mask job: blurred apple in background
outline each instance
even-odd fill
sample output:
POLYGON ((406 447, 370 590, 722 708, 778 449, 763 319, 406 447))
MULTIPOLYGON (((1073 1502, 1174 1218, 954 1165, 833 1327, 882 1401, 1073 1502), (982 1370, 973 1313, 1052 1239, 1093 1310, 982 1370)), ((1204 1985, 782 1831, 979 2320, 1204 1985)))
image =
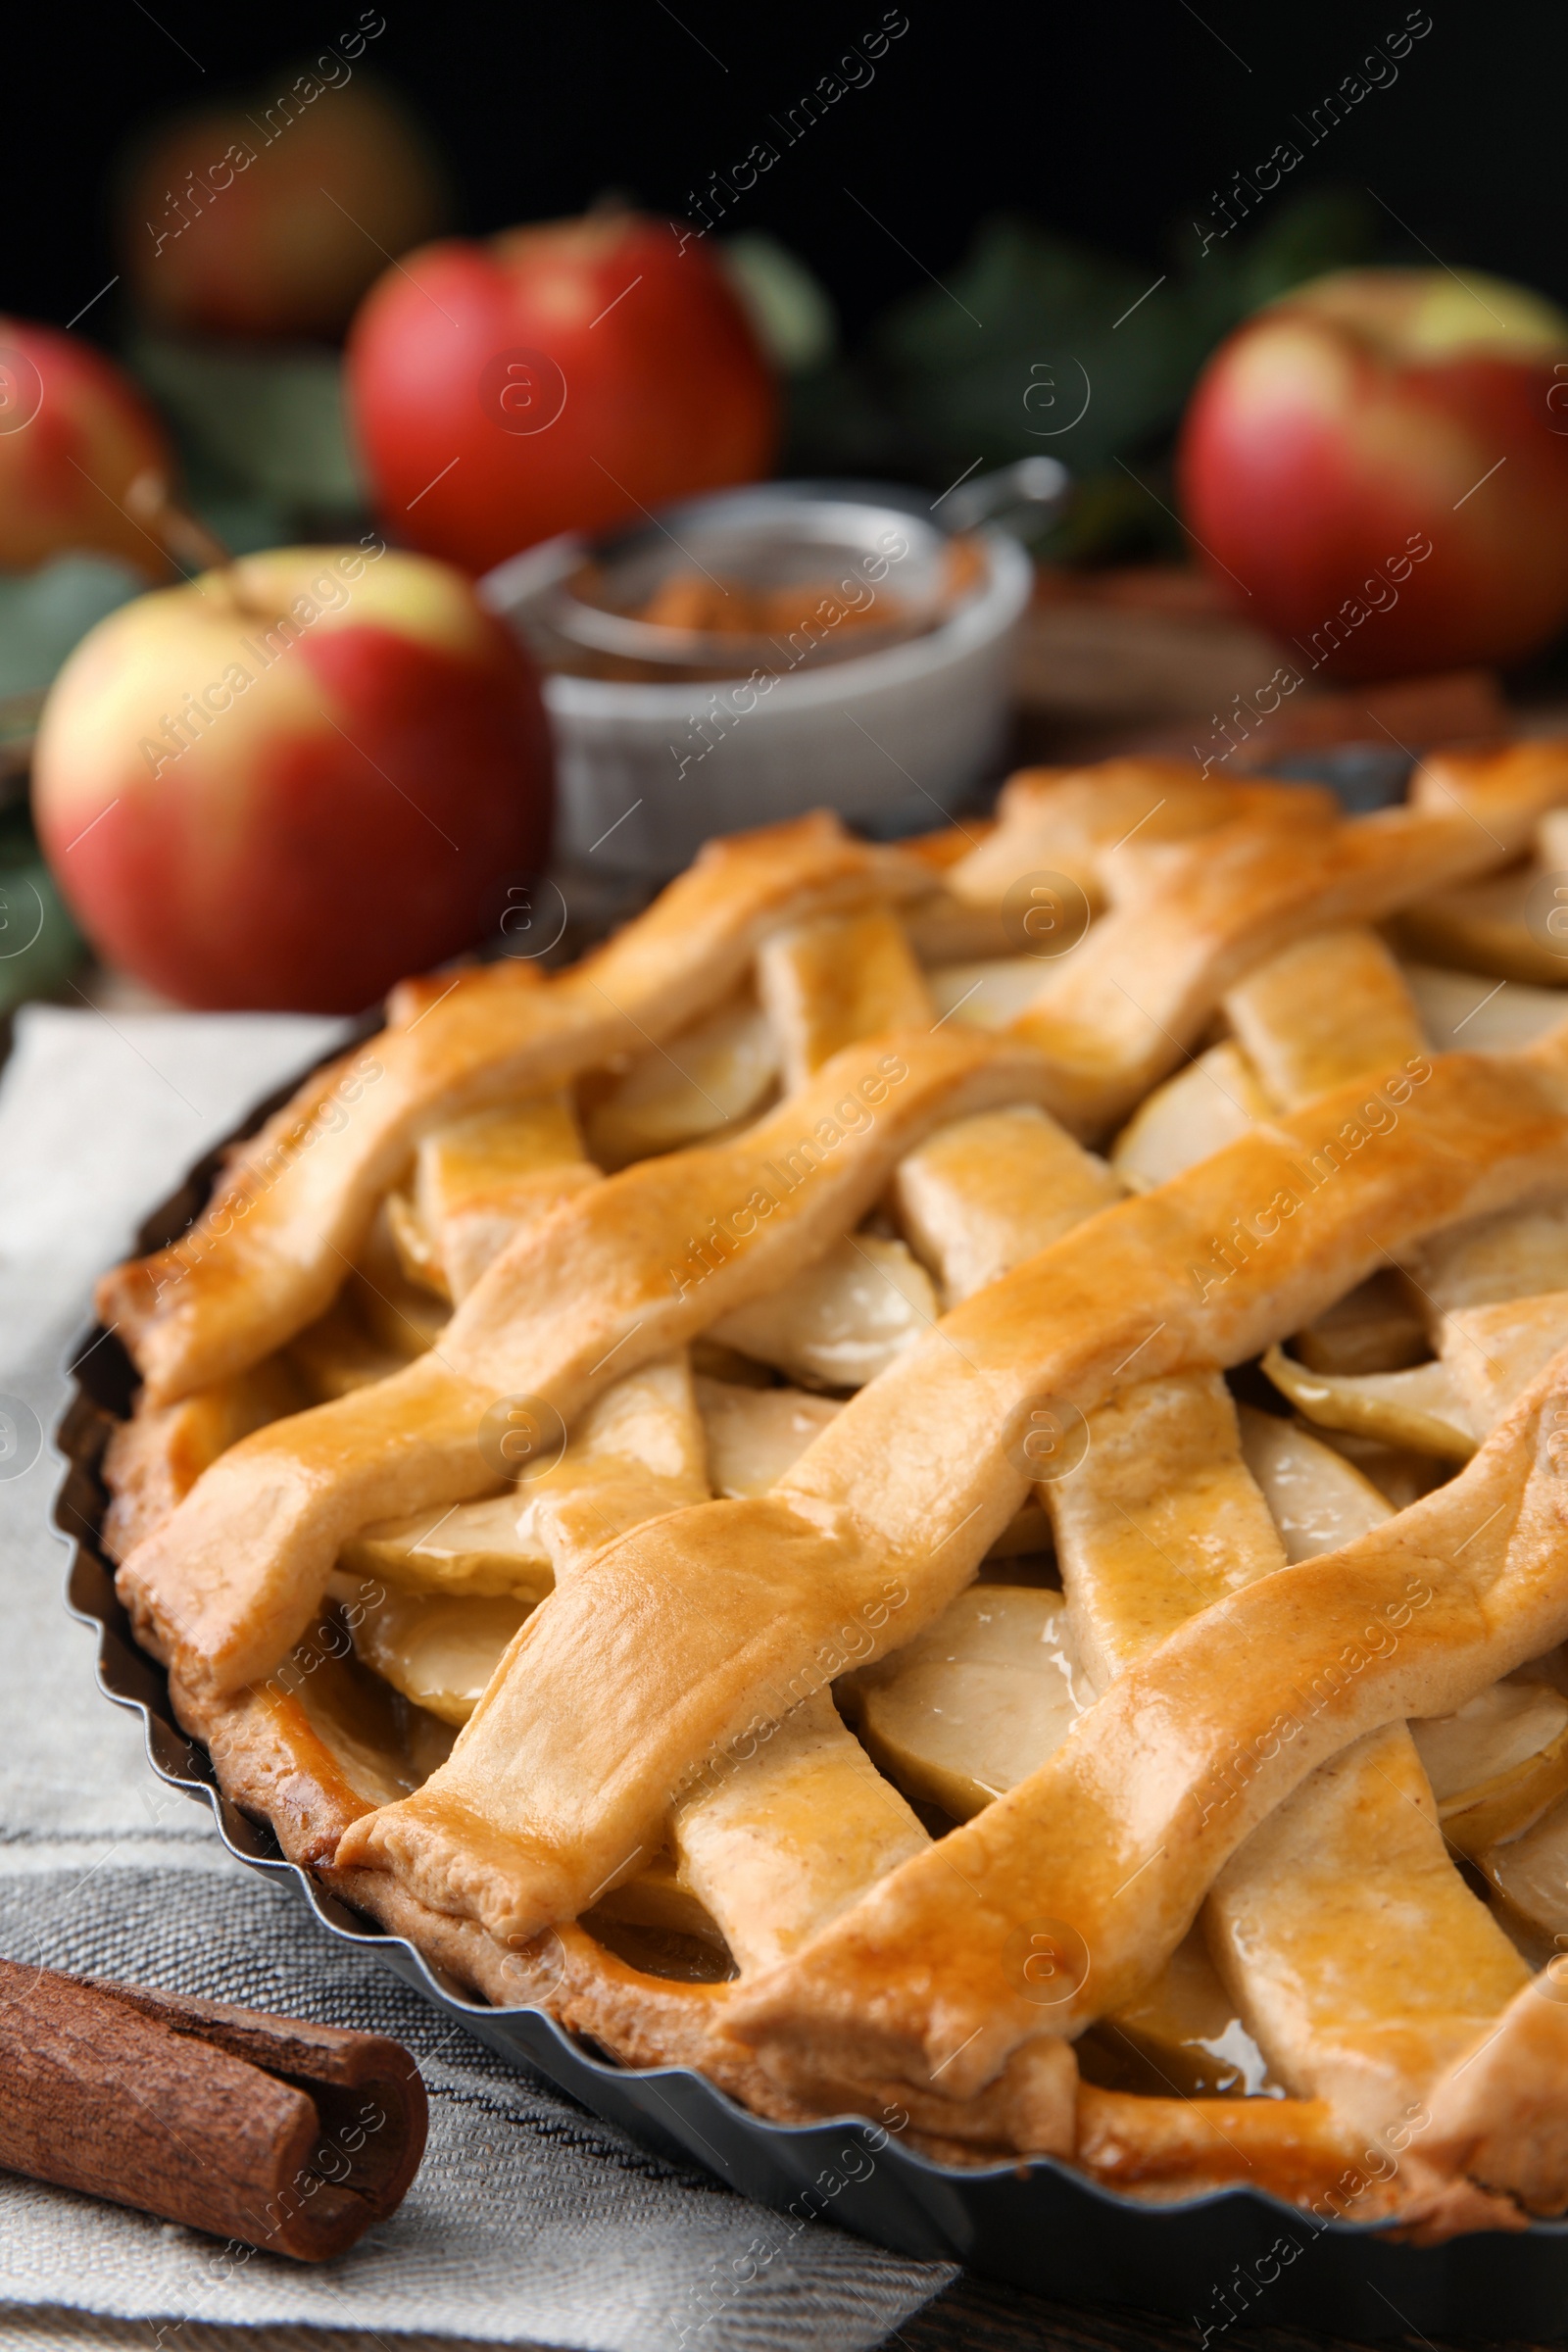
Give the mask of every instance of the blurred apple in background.
POLYGON ((0 567, 27 570, 68 550, 91 550, 119 557, 150 578, 166 577, 169 567, 159 544, 124 511, 130 482, 149 471, 168 476, 173 461, 164 429, 130 378, 87 342, 49 327, 0 316, 0 567))
MULTIPOLYGON (((120 216, 124 271, 133 300, 146 318, 166 328, 243 337, 330 337, 340 331, 386 260, 436 232, 448 213, 445 187, 432 149, 408 111, 380 89, 358 82, 345 87, 309 74, 282 75, 248 108, 219 106, 190 114, 164 127, 140 150, 124 177, 120 216)), ((345 60, 332 58, 329 66, 347 75, 345 60)))
POLYGON ((1177 470, 1182 514, 1196 541, 1250 613, 1344 676, 1396 675, 1480 662, 1510 664, 1542 647, 1568 617, 1568 318, 1531 291, 1475 273, 1374 269, 1337 272, 1296 290, 1244 323, 1206 365, 1182 426, 1177 470))
POLYGON ((409 255, 373 286, 353 325, 348 346, 350 413, 385 526, 423 549, 480 572, 524 547, 567 529, 595 530, 684 496, 757 478, 770 467, 777 436, 777 390, 742 303, 694 231, 618 210, 503 233, 483 243, 450 240, 409 255))
POLYGON ((535 872, 549 851, 552 754, 536 677, 528 658, 455 570, 419 557, 382 551, 372 533, 368 547, 299 548, 251 557, 121 608, 89 633, 59 674, 44 710, 34 764, 33 809, 41 841, 63 894, 100 956, 159 991, 192 1006, 351 1011, 367 1006, 402 974, 426 967, 474 943, 494 906, 498 877, 535 872))

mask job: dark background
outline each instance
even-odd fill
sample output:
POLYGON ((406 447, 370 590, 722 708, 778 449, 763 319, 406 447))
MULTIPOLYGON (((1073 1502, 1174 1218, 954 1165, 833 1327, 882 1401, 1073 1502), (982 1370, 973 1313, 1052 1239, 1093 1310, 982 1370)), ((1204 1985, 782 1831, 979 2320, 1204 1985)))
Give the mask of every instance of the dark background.
MULTIPOLYGON (((852 91, 735 207, 724 227, 772 229, 804 256, 832 292, 851 339, 893 298, 952 270, 985 215, 1011 208, 1158 270, 1234 169, 1250 170, 1407 14, 1399 0, 1360 8, 1269 10, 1226 0, 1136 6, 973 8, 908 0, 909 31, 889 48, 870 86, 852 91), (848 185, 886 226, 881 229, 843 193, 848 185)), ((833 66, 847 42, 881 23, 881 0, 833 7, 741 8, 715 0, 497 8, 384 0, 385 30, 361 60, 409 98, 437 134, 456 184, 459 226, 477 231, 577 210, 608 188, 672 214, 833 66)), ((275 96, 291 73, 358 21, 358 0, 220 10, 188 0, 114 0, 96 11, 29 10, 26 63, 8 57, 6 261, 0 302, 15 313, 66 323, 116 270, 107 194, 116 152, 158 115, 235 92, 275 96)), ((1513 274, 1568 302, 1568 172, 1563 136, 1568 32, 1563 11, 1431 0, 1432 29, 1401 64, 1395 86, 1374 91, 1310 156, 1290 183, 1372 190, 1410 230, 1380 211, 1386 260, 1442 261, 1513 274)), ((112 341, 117 324, 112 294, 82 326, 112 341)))

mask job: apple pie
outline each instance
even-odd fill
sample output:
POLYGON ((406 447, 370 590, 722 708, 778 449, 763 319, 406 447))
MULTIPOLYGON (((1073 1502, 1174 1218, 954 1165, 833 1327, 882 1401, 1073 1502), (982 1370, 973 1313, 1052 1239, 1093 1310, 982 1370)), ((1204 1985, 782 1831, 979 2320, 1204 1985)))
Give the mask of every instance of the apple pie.
POLYGON ((1238 2182, 1432 2241, 1568 2206, 1568 1006, 1545 924, 1568 817, 1568 743, 1429 755, 1401 807, 1351 819, 1327 791, 1140 760, 1013 777, 993 823, 871 846, 824 815, 714 842, 643 914, 568 969, 504 959, 403 984, 378 1034, 316 1074, 228 1162, 208 1206, 175 1242, 106 1276, 99 1302, 144 1384, 105 1457, 119 1592, 226 1791, 322 1882, 482 1998, 541 2006, 621 2063, 691 2066, 762 2118, 862 2115, 953 2166, 1049 2156, 1152 2203, 1238 2182))

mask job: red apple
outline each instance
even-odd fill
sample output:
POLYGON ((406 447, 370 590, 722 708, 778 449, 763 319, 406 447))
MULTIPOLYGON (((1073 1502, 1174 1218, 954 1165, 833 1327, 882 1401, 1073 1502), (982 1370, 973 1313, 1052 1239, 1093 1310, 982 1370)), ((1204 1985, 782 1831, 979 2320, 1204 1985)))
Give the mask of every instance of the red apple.
POLYGON ((150 470, 168 479, 173 460, 162 425, 128 377, 88 342, 49 327, 0 316, 0 568, 27 569, 68 549, 90 550, 120 557, 151 578, 167 577, 169 566, 158 542, 125 512, 127 489, 136 476, 150 470))
POLYGON ((138 308, 164 327, 250 337, 335 336, 385 261, 434 233, 447 213, 442 178, 428 144, 404 108, 375 88, 342 86, 350 68, 331 52, 316 62, 321 71, 279 75, 277 87, 260 89, 251 108, 210 107, 176 120, 143 148, 127 176, 120 211, 124 271, 138 308))
POLYGON ((247 558, 119 609, 87 635, 59 675, 43 712, 34 766, 34 809, 41 842, 60 888, 100 956, 166 995, 197 1006, 349 1011, 366 1006, 399 977, 462 951, 482 933, 500 879, 536 870, 549 847, 551 763, 547 727, 533 665, 457 571, 419 557, 384 551, 372 532, 361 547, 289 549, 247 558))
POLYGON ((1296 644, 1314 667, 1328 661, 1341 675, 1394 675, 1482 662, 1512 663, 1544 645, 1568 617, 1568 318, 1533 292, 1490 278, 1436 270, 1367 270, 1334 273, 1292 292, 1246 322, 1210 359, 1188 408, 1177 460, 1182 514, 1197 544, 1251 614, 1296 644))
POLYGON ((778 421, 775 386, 741 303, 692 230, 621 212, 506 232, 482 244, 451 240, 411 255, 372 288, 350 332, 350 409, 382 515, 396 533, 477 573, 532 543, 568 529, 594 530, 687 495, 755 478, 770 466, 778 421))

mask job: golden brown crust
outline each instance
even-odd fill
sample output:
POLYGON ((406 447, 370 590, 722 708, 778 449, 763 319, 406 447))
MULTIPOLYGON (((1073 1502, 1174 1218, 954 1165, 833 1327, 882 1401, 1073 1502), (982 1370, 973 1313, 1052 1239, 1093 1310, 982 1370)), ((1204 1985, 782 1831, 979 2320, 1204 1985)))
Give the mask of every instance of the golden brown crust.
POLYGON ((671 1793, 770 1706, 775 1716, 826 1678, 817 1660, 848 1625, 864 1625, 873 1655, 916 1634, 956 1596, 1022 1498, 1026 1477, 1008 1449, 1041 1398, 1065 1399, 1081 1414, 1135 1381, 1185 1365, 1236 1363, 1309 1319, 1390 1250, 1485 1200, 1515 1198, 1544 1179, 1568 1180, 1568 1116, 1553 1063, 1530 1055, 1440 1057, 1370 1132, 1367 1089, 1346 1090, 1231 1146, 1155 1193, 1113 1205, 956 1309, 849 1403, 767 1497, 702 1505, 621 1538, 531 1618, 449 1763, 418 1793, 352 1832, 346 1860, 382 1862, 441 1908, 469 1911, 503 1935, 574 1915, 621 1855, 647 1841, 671 1793), (1282 1199, 1288 1187, 1297 1204, 1228 1275, 1212 1252, 1237 1218, 1282 1199), (682 1640, 654 1649, 628 1630, 646 1623, 656 1598, 682 1640), (1366 1149, 1336 1165, 1328 1147, 1354 1127, 1366 1149))
POLYGON ((1098 907, 1112 894, 1123 869, 1115 862, 1121 847, 1134 837, 1145 846, 1190 840, 1237 821, 1301 827, 1334 825, 1343 813, 1334 794, 1322 787, 1241 782, 1204 777, 1188 761, 1145 756, 1106 760, 1088 768, 1025 769, 1008 778, 998 801, 998 822, 950 869, 949 888, 964 905, 996 907, 1024 877, 1044 872, 1068 879, 1098 907))
POLYGON ((183 1728, 207 1744, 224 1793, 244 1810, 270 1824, 286 1856, 394 1935, 403 1936, 465 1989, 502 2007, 538 2006, 629 2067, 693 2067, 755 2112, 791 2124, 848 2111, 907 2132, 912 2143, 973 2163, 1026 2149, 1070 2155, 1076 2070, 1066 2046, 1052 2041, 1027 2049, 975 2099, 956 2104, 849 2073, 821 2079, 805 2094, 780 2086, 725 2030, 728 1985, 673 1983, 639 1972, 576 1926, 566 1926, 511 1950, 472 1922, 432 1910, 382 1874, 334 1867, 332 1856, 346 1827, 373 1805, 313 1722, 301 1695, 309 1686, 302 1676, 293 1690, 270 1689, 219 1698, 171 1682, 171 1697, 183 1728))
POLYGON ((943 1119, 1038 1096, 1046 1079, 1038 1055, 1010 1041, 954 1028, 885 1037, 841 1052, 800 1091, 733 1142, 644 1161, 577 1194, 492 1263, 443 1330, 438 1347, 391 1378, 263 1430, 217 1462, 170 1522, 125 1560, 118 1585, 142 1639, 159 1655, 232 1690, 266 1673, 302 1634, 341 1544, 366 1524, 483 1494, 496 1480, 478 1438, 488 1412, 515 1396, 537 1399, 564 1425, 615 1378, 672 1349, 730 1309, 781 1285, 858 1221, 883 1189, 899 1157, 943 1119))
POLYGON ((1433 2093, 1421 2150, 1433 2162, 1450 2173, 1467 2175, 1495 2190, 1510 2193, 1532 2214, 1560 2214, 1568 2204, 1568 2104, 1563 2088, 1568 2070, 1568 1986, 1553 1975, 1554 1964, 1523 1988, 1501 2018, 1449 2071, 1433 2093))
MULTIPOLYGON (((1422 1772, 1399 1718, 1448 1710, 1568 1629, 1551 1569, 1568 1518, 1533 1466, 1541 1414, 1568 1407, 1568 1355, 1551 1367, 1454 1484, 1331 1554, 1271 1572, 1275 1537, 1151 1655, 1135 1649, 1062 1749, 968 1824, 932 1843, 830 1708, 834 1674, 918 1633, 966 1580, 1027 1483, 1007 1447, 1042 1399, 1086 1413, 1136 1382, 1181 1388, 1287 1334, 1413 1239, 1568 1180, 1568 1037, 1517 1054, 1425 1057, 1405 982, 1362 922, 1526 844, 1540 812, 1568 792, 1568 750, 1556 745, 1432 762, 1408 809, 1347 824, 1312 791, 1202 783, 1177 765, 1015 780, 985 845, 890 859, 819 820, 718 846, 620 940, 558 981, 521 969, 406 984, 349 1116, 341 1066, 322 1073, 231 1163, 225 1198, 188 1250, 110 1279, 151 1378, 135 1419, 111 1447, 111 1541, 134 1547, 120 1584, 229 1795, 274 1824, 287 1853, 485 1998, 536 2003, 626 2064, 688 2064, 763 2116, 863 2115, 956 2165, 1047 2151, 1155 2203, 1243 2180, 1315 2211, 1395 2225, 1423 2243, 1568 2202, 1568 2143, 1549 2091, 1568 2075, 1568 2035, 1535 1988, 1472 2048, 1461 1996, 1424 2035, 1416 2012, 1362 2021, 1376 2066, 1434 2103, 1407 2144, 1383 2132, 1384 2091, 1292 2061, 1293 2099, 1153 2100, 1079 2086, 1070 2035, 1144 1986, 1249 1829, 1286 1892, 1307 1878, 1287 1853, 1301 1777, 1358 1737, 1402 1742, 1389 1785, 1342 1808, 1347 1870, 1403 1787, 1442 1875, 1422 1772), (581 1440, 586 1400, 841 1241, 929 1124, 990 1106, 1053 1196, 1052 1236, 1091 1205, 1054 1200, 1064 1140, 1030 1102, 1092 1133, 1171 1065, 1228 991, 1241 1044, 1286 1110, 1156 1192, 1104 1209, 1010 1273, 1026 1224, 1007 1207, 986 1274, 955 1257, 949 1298, 973 1294, 836 1416, 768 1494, 718 1503, 644 1496, 617 1541, 584 1529, 443 1767, 438 1727, 328 1642, 271 1669, 315 1610, 343 1533, 493 1484, 475 1432, 497 1395, 541 1393, 581 1440), (594 1182, 482 1276, 429 1355, 371 1391, 279 1421, 276 1364, 233 1372, 318 1299, 321 1237, 351 1235, 429 1124, 560 1078, 700 1014, 760 956, 770 1032, 800 1081, 842 1036, 832 1090, 891 1049, 914 1091, 834 1137, 833 1178, 810 1169, 806 1203, 738 1238, 730 1212, 821 1092, 808 1084, 758 1126, 594 1182), (934 1023, 906 942, 1000 919, 1019 860, 1073 874, 1106 914, 1004 1039, 934 1023), (667 1881, 711 1947, 728 1935, 739 1980, 699 1984, 644 1973, 634 1923, 667 1881), (1081 1936, 1093 1966, 1065 1999, 1042 2009, 1006 1957, 1048 1916, 1081 1936), (1277 1738, 1283 1710, 1345 1637, 1356 1666, 1277 1738), (818 1868, 775 1869, 769 1840, 810 1839, 816 1813, 835 1825, 818 1868), (1331 1096, 1322 1087, 1396 1053, 1403 1066, 1331 1096), (1400 1631, 1389 1651, 1354 1631, 1380 1609, 1400 1631), (921 1030, 856 1044, 897 1012, 921 1030), (1353 1034, 1297 1004, 1343 1003, 1353 1034)), ((944 1159, 916 1221, 939 1270, 967 1231, 967 1177, 944 1159)), ((1322 2049, 1321 1957, 1299 1952, 1302 2032, 1322 2049)))
POLYGON ((1171 2098, 1121 2093, 1084 2084, 1080 2089, 1075 2162, 1104 2186, 1157 2205, 1233 2185, 1255 2188, 1296 2206, 1320 2223, 1392 2224, 1387 2234, 1403 2242, 1434 2246, 1472 2230, 1519 2231, 1527 2223, 1517 2204, 1466 2179, 1444 2173, 1405 2136, 1367 2144, 1324 2099, 1171 2098))
MULTIPOLYGON (((970 2101, 947 2101, 898 2081, 820 2075, 805 2085, 782 2085, 727 2029, 730 1986, 673 1984, 639 1973, 577 1927, 562 1928, 511 1952, 472 1922, 431 1910, 383 1874, 333 1867, 331 1854, 345 1825, 370 1808, 293 1694, 248 1692, 220 1700, 175 1687, 171 1690, 183 1728, 207 1743, 226 1796, 272 1827, 286 1855, 391 1934, 406 1937, 466 1992, 504 2007, 538 2006, 628 2067, 690 2066, 757 2113, 786 2124, 856 2112, 942 2163, 972 2166, 1025 2150, 1066 2156, 1106 2188, 1160 2204, 1236 2184, 1263 2189, 1324 2220, 1399 2221, 1414 2242, 1438 2243, 1465 2229, 1522 2227, 1518 2205, 1442 2171, 1472 2159, 1485 2180, 1492 2152, 1484 2144, 1485 2099, 1435 2101, 1430 2143, 1404 2158, 1411 2135, 1370 2147, 1324 2100, 1165 2098, 1116 2093, 1077 2082, 1068 2048, 1055 2038, 1026 2044, 995 2082, 970 2101)), ((1543 2129, 1561 2136, 1551 2089, 1561 2073, 1539 2074, 1544 2056, 1560 2068, 1561 2051, 1534 2049, 1543 2129)), ((1528 2173, 1501 2183, 1530 2204, 1528 2173)), ((1559 2038, 1565 2010, 1558 2008, 1545 2029, 1559 2038)))
MULTIPOLYGON (((1234 2184, 1250 2185, 1304 2206, 1332 2191, 1362 2152, 1355 2135, 1325 2100, 1239 2098, 1173 2098, 1119 2092, 1086 2082, 1079 2089, 1076 2162, 1102 2185, 1126 2192, 1193 2194, 1234 2184)), ((1389 2211, 1394 2200, 1382 2185, 1372 2195, 1371 2219, 1389 2211)))
MULTIPOLYGON (((454 985, 364 1054, 319 1073, 191 1232, 169 1250, 120 1268, 100 1285, 99 1312, 119 1325, 155 1396, 165 1401, 255 1363, 325 1309, 373 1209, 429 1123, 514 1091, 539 1091, 643 1042, 667 1036, 728 992, 768 931, 879 895, 908 896, 930 880, 921 862, 854 843, 832 819, 820 816, 713 844, 636 924, 565 975, 541 987, 505 962, 454 985)), ((1122 851, 1113 888, 1127 893, 1018 1028, 1059 1064, 1054 1110, 1084 1134, 1104 1127, 1180 1058, 1227 989, 1255 961, 1316 927, 1379 917, 1439 886, 1486 871, 1525 845, 1537 815, 1568 794, 1568 751, 1542 744, 1442 782, 1448 801, 1336 825, 1299 789, 1187 785, 1231 817, 1199 840, 1140 847, 1136 857, 1104 838, 1102 819, 1074 816, 1092 862, 1122 851)))
POLYGON ((182 1728, 206 1744, 224 1794, 245 1811, 270 1824, 287 1858, 317 1872, 327 1868, 347 1826, 375 1802, 352 1784, 338 1759, 315 1730, 297 1696, 280 1691, 246 1691, 225 1700, 189 1690, 172 1675, 170 1685, 172 1706, 182 1728))
POLYGON ((1566 1350, 1449 1486, 1346 1546, 1266 1577, 1191 1620, 1111 1689, 1039 1771, 935 1848, 905 1863, 799 1955, 737 1994, 734 2027, 787 2082, 798 2046, 808 2068, 850 2034, 858 2057, 922 2082, 944 2053, 962 2044, 946 2077, 963 2096, 1044 2021, 1004 1967, 1008 1947, 1040 1918, 1063 1919, 1094 1958, 1080 1984, 1046 2017, 1048 2030, 1069 2033, 1129 1997, 1179 1942, 1224 1860, 1311 1769, 1363 1733, 1407 1716, 1446 1713, 1568 1634, 1568 1590, 1556 1569, 1568 1524, 1568 1495, 1550 1464, 1537 1468, 1541 1420, 1568 1396, 1566 1350), (972 1899, 958 1912, 951 1901, 951 1870, 966 1876, 972 1899), (1138 1904, 1122 1905, 1119 1891, 1136 1876, 1138 1904))
POLYGON ((538 1092, 678 1028, 723 997, 744 973, 759 938, 774 925, 882 892, 927 888, 930 877, 920 864, 853 841, 834 818, 822 814, 711 845, 643 917, 559 980, 541 985, 526 965, 503 961, 460 977, 413 1013, 416 995, 406 992, 398 1006, 413 1016, 318 1074, 257 1142, 191 1231, 169 1249, 117 1269, 98 1286, 99 1314, 120 1330, 156 1398, 169 1401, 258 1362, 325 1309, 366 1233, 376 1200, 396 1181, 425 1127, 513 1093, 538 1092))
POLYGON ((1059 976, 1013 1026, 1053 1060, 1060 1087, 1049 1107, 1076 1133, 1091 1137, 1129 1112, 1155 1082, 1179 1064, 1230 989, 1259 962, 1315 930, 1376 920, 1448 879, 1485 870, 1525 840, 1539 810, 1568 792, 1568 756, 1560 755, 1548 772, 1533 779, 1534 802, 1509 783, 1482 824, 1468 811, 1435 813, 1401 808, 1333 826, 1285 827, 1239 820, 1198 839, 1141 853, 1124 894, 1060 968, 1059 976))
POLYGON ((156 1406, 140 1392, 129 1419, 117 1426, 105 1453, 102 1474, 112 1498, 101 1535, 107 1553, 116 1563, 166 1523, 201 1475, 221 1454, 249 1433, 301 1408, 309 1401, 301 1383, 285 1362, 270 1361, 169 1406, 156 1406))

